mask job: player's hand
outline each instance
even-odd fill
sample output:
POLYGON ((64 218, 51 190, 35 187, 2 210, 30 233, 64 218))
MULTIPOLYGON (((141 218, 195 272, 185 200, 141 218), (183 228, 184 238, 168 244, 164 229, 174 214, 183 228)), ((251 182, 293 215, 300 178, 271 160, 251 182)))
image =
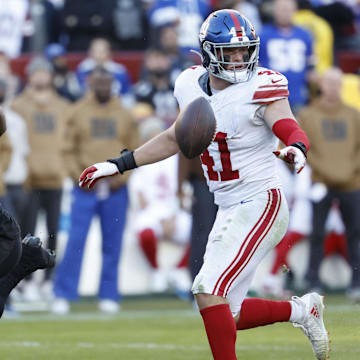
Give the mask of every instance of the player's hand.
POLYGON ((272 152, 277 156, 277 157, 290 164, 293 164, 295 169, 296 173, 300 173, 303 168, 305 167, 306 163, 306 158, 302 151, 299 149, 293 146, 289 146, 277 151, 272 152))
POLYGON ((79 181, 79 186, 85 188, 87 185, 90 190, 99 179, 106 177, 115 175, 119 173, 117 166, 115 164, 108 162, 104 162, 100 163, 97 163, 85 169, 80 176, 79 181))

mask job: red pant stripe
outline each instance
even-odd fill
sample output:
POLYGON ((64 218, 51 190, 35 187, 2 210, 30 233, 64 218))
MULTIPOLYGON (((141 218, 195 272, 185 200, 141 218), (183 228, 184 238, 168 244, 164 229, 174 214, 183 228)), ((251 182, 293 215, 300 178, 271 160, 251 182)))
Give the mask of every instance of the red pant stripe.
POLYGON ((240 259, 239 264, 240 264, 240 268, 227 286, 225 293, 225 296, 227 296, 230 288, 232 284, 239 275, 241 272, 247 265, 260 244, 266 236, 270 230, 276 218, 280 208, 281 202, 281 195, 279 191, 279 195, 277 203, 275 209, 275 214, 272 219, 271 222, 270 226, 268 226, 267 230, 262 234, 257 242, 251 250, 250 256, 246 259, 244 260, 240 259), (242 262, 245 261, 245 263, 242 262))
POLYGON ((218 288, 220 283, 222 283, 227 274, 231 271, 236 264, 237 260, 241 256, 243 248, 245 247, 248 241, 248 240, 252 235, 258 228, 263 220, 267 215, 270 209, 271 203, 271 196, 272 192, 268 191, 268 201, 266 206, 262 214, 257 222, 248 234, 246 238, 242 244, 239 251, 232 262, 231 263, 221 275, 215 285, 214 289, 212 293, 214 295, 219 295, 217 294, 218 288))

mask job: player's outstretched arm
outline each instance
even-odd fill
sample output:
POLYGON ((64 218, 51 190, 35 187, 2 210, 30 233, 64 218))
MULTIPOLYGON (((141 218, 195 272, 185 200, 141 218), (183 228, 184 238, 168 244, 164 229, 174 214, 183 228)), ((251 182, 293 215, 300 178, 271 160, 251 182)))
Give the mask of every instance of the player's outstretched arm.
POLYGON ((95 164, 85 169, 79 179, 79 186, 92 188, 99 179, 106 177, 115 175, 135 168, 140 166, 157 162, 176 154, 179 150, 175 135, 175 125, 172 125, 171 127, 150 140, 134 151, 123 150, 119 158, 110 159, 104 162, 95 164))
POLYGON ((172 126, 144 144, 134 151, 134 156, 137 167, 144 165, 157 162, 167 158, 175 154, 179 151, 179 147, 176 141, 175 132, 175 122, 172 126))
POLYGON ((286 145, 286 147, 273 153, 281 159, 291 164, 293 164, 296 171, 298 173, 303 169, 306 163, 306 155, 309 148, 309 142, 306 134, 300 127, 296 121, 287 99, 282 99, 267 105, 264 116, 266 122, 272 130, 275 135, 286 145))

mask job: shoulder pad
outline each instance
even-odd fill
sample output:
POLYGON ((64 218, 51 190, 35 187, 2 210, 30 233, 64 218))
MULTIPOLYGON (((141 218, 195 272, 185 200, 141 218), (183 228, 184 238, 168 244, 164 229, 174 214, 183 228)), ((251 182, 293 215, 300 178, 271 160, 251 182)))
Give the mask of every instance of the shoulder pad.
POLYGON ((284 75, 276 71, 271 70, 264 68, 259 68, 255 75, 256 79, 255 78, 256 83, 255 90, 252 99, 252 103, 265 104, 273 102, 277 100, 288 98, 289 94, 288 87, 288 81, 284 75))

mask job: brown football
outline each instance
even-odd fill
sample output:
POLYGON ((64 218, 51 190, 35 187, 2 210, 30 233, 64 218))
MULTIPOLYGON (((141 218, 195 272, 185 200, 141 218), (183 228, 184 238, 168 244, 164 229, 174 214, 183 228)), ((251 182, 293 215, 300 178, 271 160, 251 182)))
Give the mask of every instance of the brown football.
POLYGON ((187 106, 179 115, 176 121, 175 130, 176 139, 180 149, 184 156, 191 159, 202 154, 214 139, 216 131, 216 118, 211 106, 207 100, 203 97, 199 97, 191 102, 187 106))

